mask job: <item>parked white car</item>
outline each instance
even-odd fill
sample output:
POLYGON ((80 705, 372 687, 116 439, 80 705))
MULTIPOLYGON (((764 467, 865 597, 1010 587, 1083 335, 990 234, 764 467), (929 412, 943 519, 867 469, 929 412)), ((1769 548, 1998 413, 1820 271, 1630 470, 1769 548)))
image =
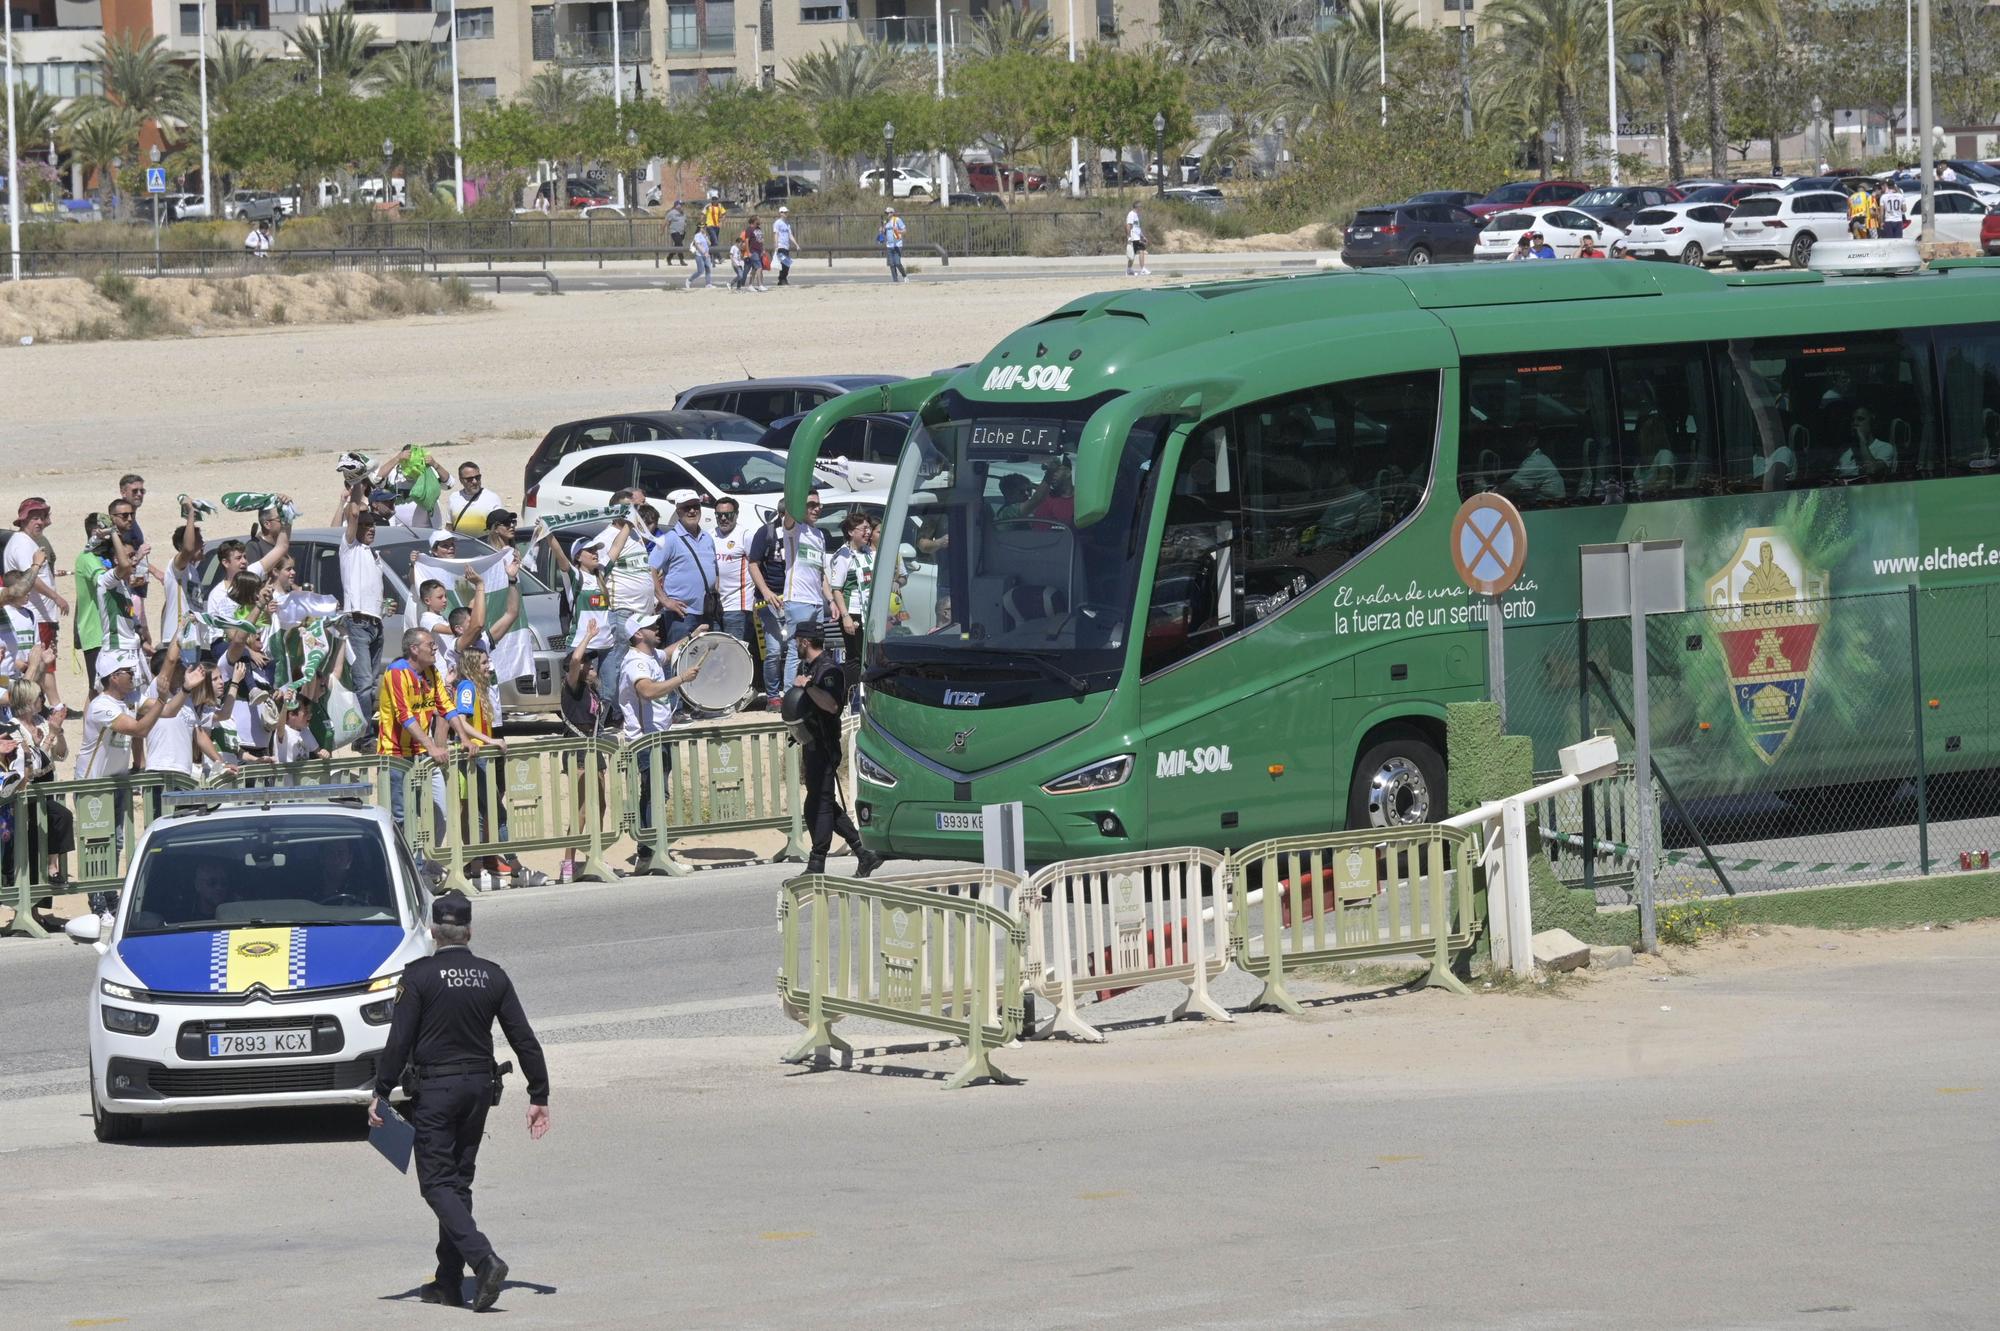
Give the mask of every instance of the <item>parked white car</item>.
POLYGON ((1726 222, 1733 210, 1729 205, 1714 203, 1677 203, 1640 211, 1620 244, 1621 248, 1642 258, 1671 260, 1692 266, 1705 267, 1714 262, 1726 238, 1726 222))
POLYGON ((268 791, 200 793, 213 800, 184 799, 145 830, 131 857, 131 870, 109 922, 91 914, 69 921, 67 935, 96 949, 97 963, 85 1002, 91 1110, 100 1142, 136 1137, 148 1115, 314 1105, 364 1105, 371 1100, 401 974, 407 963, 429 954, 429 895, 388 811, 268 791))
POLYGON ((1614 241, 1621 241, 1625 234, 1621 229, 1565 204, 1505 210, 1491 217, 1479 234, 1474 253, 1475 260, 1506 260, 1513 253, 1520 238, 1531 231, 1540 232, 1559 258, 1574 258, 1585 236, 1593 237, 1599 246, 1608 251, 1614 241))
MULTIPOLYGON (((608 506, 613 491, 637 486, 654 502, 675 489, 693 489, 710 503, 724 495, 738 499, 745 525, 767 520, 781 502, 785 485, 786 456, 774 450, 728 441, 660 440, 587 449, 565 456, 537 483, 535 504, 523 517, 524 528, 538 517, 554 526, 562 522, 566 512, 608 506)), ((850 490, 844 477, 816 468, 823 490, 850 490)), ((669 518, 663 505, 657 503, 663 523, 669 518)), ((712 511, 706 511, 703 523, 712 525, 712 511)))
POLYGON ((1731 261, 1739 270, 1747 270, 1764 261, 1784 261, 1799 269, 1807 268, 1813 247, 1821 240, 1847 238, 1847 197, 1833 190, 1792 194, 1759 194, 1740 201, 1725 225, 1726 237, 1718 257, 1731 261))
MULTIPOLYGON (((933 197, 937 194, 937 185, 934 177, 895 166, 890 179, 890 189, 892 197, 902 199, 918 196, 933 197)), ((860 189, 865 193, 879 194, 881 190, 881 174, 878 168, 862 172, 859 178, 860 189)))
MULTIPOLYGON (((1990 208, 1969 191, 1956 188, 1945 188, 1934 191, 1935 235, 1931 238, 1941 242, 1980 245, 1984 219, 1990 208)), ((1920 194, 1908 194, 1910 218, 1905 231, 1905 238, 1924 240, 1920 194)))

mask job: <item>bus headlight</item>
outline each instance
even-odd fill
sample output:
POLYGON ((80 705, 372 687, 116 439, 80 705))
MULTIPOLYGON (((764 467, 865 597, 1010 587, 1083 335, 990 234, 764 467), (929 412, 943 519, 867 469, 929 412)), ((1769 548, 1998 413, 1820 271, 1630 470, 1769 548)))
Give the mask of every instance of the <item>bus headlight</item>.
POLYGON ((897 778, 865 752, 857 749, 856 754, 857 773, 861 779, 886 788, 893 788, 897 783, 897 778))
POLYGON ((1043 791, 1054 796, 1104 790, 1121 785, 1128 780, 1132 770, 1133 756, 1128 754, 1099 761, 1073 770, 1049 781, 1042 786, 1043 791))

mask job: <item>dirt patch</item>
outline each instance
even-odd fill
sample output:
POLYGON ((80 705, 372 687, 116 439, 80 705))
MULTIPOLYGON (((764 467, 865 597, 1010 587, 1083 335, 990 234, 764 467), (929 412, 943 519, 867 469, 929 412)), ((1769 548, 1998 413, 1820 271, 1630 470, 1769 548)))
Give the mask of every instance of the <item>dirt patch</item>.
POLYGON ((1266 233, 1234 239, 1218 238, 1190 230, 1170 230, 1165 233, 1163 253, 1227 253, 1273 251, 1317 252, 1323 249, 1318 238, 1326 226, 1322 223, 1311 223, 1287 233, 1266 233))
POLYGON ((39 342, 95 341, 168 336, 196 336, 211 332, 285 325, 336 323, 484 309, 491 303, 472 294, 464 283, 390 273, 328 272, 204 278, 132 278, 110 273, 94 282, 73 277, 10 284, 0 291, 0 344, 19 346, 26 337, 39 342))

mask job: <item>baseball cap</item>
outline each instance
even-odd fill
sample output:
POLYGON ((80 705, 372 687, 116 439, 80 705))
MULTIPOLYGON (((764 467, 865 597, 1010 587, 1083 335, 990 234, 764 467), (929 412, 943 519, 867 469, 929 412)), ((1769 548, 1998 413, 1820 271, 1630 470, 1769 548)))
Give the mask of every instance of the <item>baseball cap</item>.
POLYGON ((371 504, 380 503, 393 505, 396 501, 396 496, 393 491, 383 488, 377 488, 370 493, 369 498, 371 504))
POLYGON ((122 669, 131 670, 136 673, 139 667, 139 661, 136 653, 120 650, 102 652, 97 659, 96 670, 98 680, 105 680, 122 669))
POLYGON ((895 214, 896 210, 892 206, 884 207, 884 215, 895 214))
POLYGON ((46 516, 50 511, 50 507, 46 500, 39 497, 31 497, 22 500, 19 505, 15 522, 17 526, 24 522, 37 513, 46 516))
POLYGON ((462 927, 471 925, 471 902, 462 892, 448 891, 434 898, 431 910, 432 923, 462 927))
POLYGON ((794 638, 798 641, 811 643, 817 646, 824 646, 825 636, 825 628, 818 620, 801 623, 794 631, 794 638))
POLYGON ((789 213, 789 207, 782 205, 776 210, 781 214, 789 213))
POLYGON ((502 508, 498 508, 489 512, 487 516, 488 527, 517 525, 519 516, 512 511, 502 508))
POLYGON ((593 537, 581 536, 571 542, 568 548, 569 559, 574 563, 583 551, 591 545, 593 537))
POLYGON ((431 532, 428 543, 430 547, 434 548, 441 544, 455 542, 455 533, 448 530, 440 530, 431 532))
POLYGON ((687 488, 679 488, 669 492, 665 497, 669 505, 675 509, 691 503, 699 503, 701 496, 694 490, 687 488))

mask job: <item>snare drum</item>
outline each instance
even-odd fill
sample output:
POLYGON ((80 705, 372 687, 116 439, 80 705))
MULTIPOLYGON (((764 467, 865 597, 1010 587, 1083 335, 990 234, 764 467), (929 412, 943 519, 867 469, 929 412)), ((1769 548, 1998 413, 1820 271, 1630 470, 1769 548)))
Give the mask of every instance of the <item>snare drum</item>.
POLYGON ((748 700, 756 684, 756 664, 747 647, 734 635, 715 630, 701 630, 670 648, 668 672, 672 676, 698 664, 701 674, 681 688, 681 695, 694 714, 700 717, 719 717, 737 712, 748 700))

